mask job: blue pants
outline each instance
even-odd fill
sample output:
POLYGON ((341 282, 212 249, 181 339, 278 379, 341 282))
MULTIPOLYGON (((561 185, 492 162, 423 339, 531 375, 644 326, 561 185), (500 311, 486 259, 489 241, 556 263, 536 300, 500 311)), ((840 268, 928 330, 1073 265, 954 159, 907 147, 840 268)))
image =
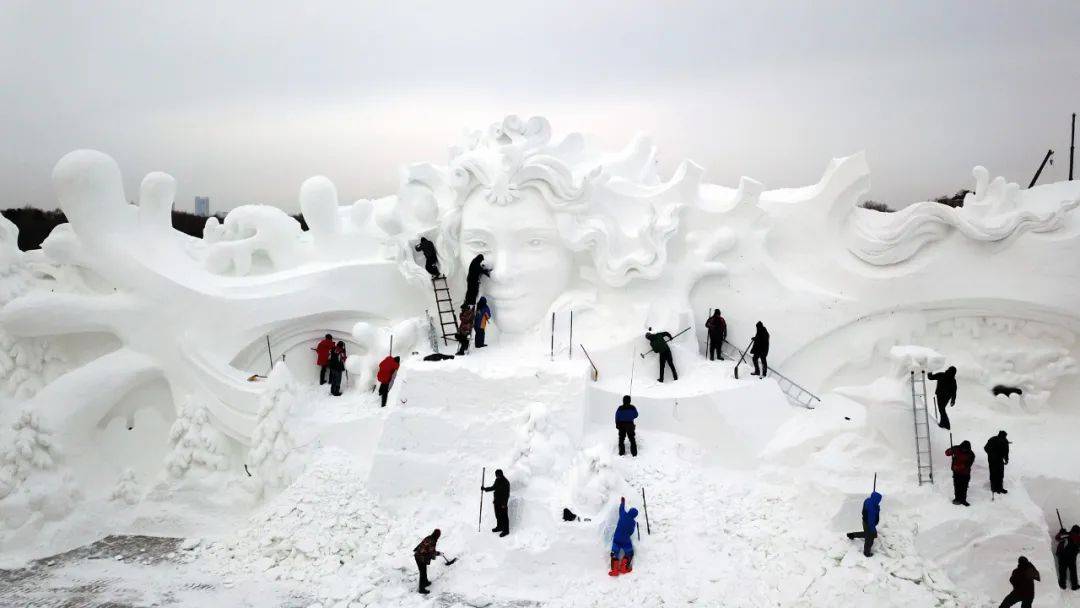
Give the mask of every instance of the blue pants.
POLYGON ((631 540, 628 538, 626 539, 613 539, 611 550, 611 556, 617 558, 619 555, 620 549, 625 557, 632 557, 634 552, 631 540))

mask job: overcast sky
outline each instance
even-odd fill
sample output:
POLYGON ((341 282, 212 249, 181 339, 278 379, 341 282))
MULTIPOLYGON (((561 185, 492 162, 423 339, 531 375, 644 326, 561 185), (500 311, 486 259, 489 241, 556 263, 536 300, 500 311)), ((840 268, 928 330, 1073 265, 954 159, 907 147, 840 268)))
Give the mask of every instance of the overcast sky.
POLYGON ((49 176, 54 162, 71 149, 90 147, 112 154, 123 170, 129 200, 145 172, 162 169, 178 179, 177 208, 191 209, 194 195, 210 195, 214 210, 259 201, 295 210, 298 185, 310 175, 325 174, 336 183, 343 202, 394 193, 401 164, 425 160, 443 161, 464 128, 481 128, 509 113, 548 116, 556 132, 583 131, 619 148, 639 129, 655 135, 668 171, 683 157, 705 166, 707 181, 732 186, 745 174, 773 188, 814 183, 830 158, 866 150, 872 171, 872 198, 899 205, 966 187, 976 163, 1025 186, 1049 147, 1059 161, 1043 173, 1046 181, 1066 179, 1069 113, 1080 110, 1080 2, 853 1, 849 2, 586 1, 562 2, 290 2, 0 0, 0 206, 56 206, 49 176))

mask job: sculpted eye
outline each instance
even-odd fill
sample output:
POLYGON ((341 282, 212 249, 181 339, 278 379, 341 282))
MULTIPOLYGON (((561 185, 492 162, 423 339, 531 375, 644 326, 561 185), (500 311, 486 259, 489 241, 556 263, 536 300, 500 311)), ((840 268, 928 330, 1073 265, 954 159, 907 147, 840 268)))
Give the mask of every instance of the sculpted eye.
POLYGON ((546 240, 541 238, 532 238, 527 241, 527 244, 531 247, 540 247, 546 244, 546 240))
POLYGON ((466 245, 471 249, 475 251, 486 250, 487 248, 487 243, 482 240, 474 239, 466 242, 466 245))

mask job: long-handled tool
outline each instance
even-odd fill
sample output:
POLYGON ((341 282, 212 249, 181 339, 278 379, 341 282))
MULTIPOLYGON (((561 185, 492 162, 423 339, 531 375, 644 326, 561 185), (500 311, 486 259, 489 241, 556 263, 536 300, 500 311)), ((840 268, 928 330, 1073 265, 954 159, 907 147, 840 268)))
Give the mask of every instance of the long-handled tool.
POLYGON ((874 475, 873 486, 872 492, 876 492, 876 486, 877 474, 875 471, 874 475))
MULTIPOLYGON (((678 337, 687 331, 691 330, 691 327, 687 327, 673 336, 665 340, 665 342, 670 343, 678 337)), ((656 353, 656 350, 649 349, 651 350, 640 354, 641 358, 645 358, 649 354, 656 353)))
POLYGON ((484 493, 483 488, 485 487, 486 479, 486 467, 483 467, 482 474, 482 480, 480 496, 480 504, 478 524, 478 533, 481 529, 482 519, 482 512, 484 493))
POLYGON ((651 528, 649 524, 649 520, 644 488, 642 488, 641 493, 642 491, 643 509, 646 521, 647 531, 648 534, 651 535, 651 528))
POLYGON ((440 555, 443 559, 446 566, 448 566, 453 565, 457 560, 458 562, 459 557, 456 557, 451 559, 447 559, 445 555, 440 555))
POLYGON ((1059 523, 1060 528, 1063 530, 1065 529, 1062 520, 1059 509, 1055 509, 1059 523))
POLYGON ((746 349, 743 350, 735 366, 734 371, 734 378, 739 380, 739 367, 743 361, 746 354, 752 346, 755 340, 752 338, 746 349))

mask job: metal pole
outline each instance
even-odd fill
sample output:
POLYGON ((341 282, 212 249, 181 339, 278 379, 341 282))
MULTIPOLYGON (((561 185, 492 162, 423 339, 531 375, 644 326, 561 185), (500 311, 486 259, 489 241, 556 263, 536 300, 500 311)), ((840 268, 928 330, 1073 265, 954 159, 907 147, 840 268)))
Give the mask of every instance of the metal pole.
POLYGON ((1060 513, 1059 509, 1055 509, 1056 513, 1057 513, 1057 517, 1059 521, 1059 526, 1063 529, 1065 528, 1064 527, 1060 513))
POLYGON ((570 312, 569 339, 568 354, 568 359, 572 359, 572 355, 573 351, 572 349, 573 341, 573 312, 571 309, 570 312))
POLYGON ((628 394, 628 395, 632 395, 632 388, 634 377, 634 371, 636 360, 636 350, 635 348, 632 357, 632 363, 628 394))
POLYGON ((1071 126, 1070 149, 1068 179, 1073 181, 1074 148, 1075 150, 1075 131, 1076 113, 1072 113, 1071 126))
POLYGON ((647 510, 647 501, 646 503, 644 488, 642 488, 643 511, 644 511, 647 527, 647 533, 651 535, 651 528, 649 524, 649 520, 647 510))
POLYGON ((876 484, 877 474, 875 471, 874 475, 873 486, 873 492, 876 492, 876 484))
POLYGON ((481 529, 482 517, 483 495, 486 481, 486 467, 483 467, 482 474, 482 480, 480 496, 480 506, 478 524, 478 533, 481 529))
POLYGON ((395 336, 391 335, 389 345, 389 355, 392 356, 392 352, 393 346, 394 337, 395 336))
POLYGON ((269 335, 267 334, 266 339, 268 354, 270 362, 271 372, 274 364, 274 359, 272 354, 269 335))
POLYGON ((1043 160, 1032 179, 1028 187, 1029 188, 1034 187, 1037 181, 1040 176, 1042 171, 1047 163, 1050 162, 1052 165, 1051 157, 1054 152, 1052 149, 1049 149, 1046 155, 1043 160))
POLYGON ((552 315, 551 332, 550 355, 550 360, 553 361, 554 343, 555 318, 555 313, 553 311, 552 315))

